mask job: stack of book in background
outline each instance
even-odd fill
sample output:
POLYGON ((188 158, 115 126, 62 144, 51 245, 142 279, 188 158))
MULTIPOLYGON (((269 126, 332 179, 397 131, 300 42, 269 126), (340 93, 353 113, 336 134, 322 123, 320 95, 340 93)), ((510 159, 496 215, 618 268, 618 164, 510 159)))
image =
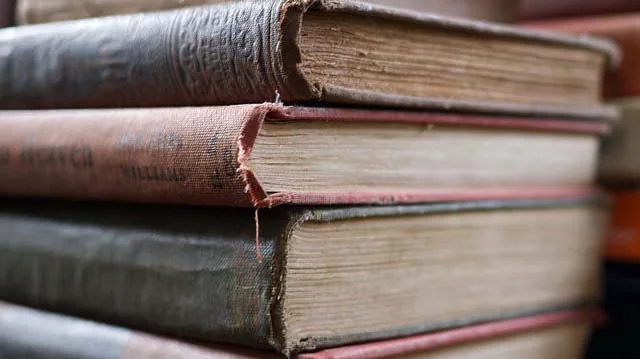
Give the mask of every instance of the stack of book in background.
POLYGON ((610 192, 613 198, 613 211, 610 229, 607 236, 605 274, 605 306, 608 322, 596 332, 591 343, 589 353, 589 358, 631 358, 640 357, 640 348, 637 344, 637 334, 640 330, 640 240, 640 159, 640 74, 640 1, 600 1, 594 0, 586 3, 573 1, 548 1, 536 2, 536 7, 554 9, 547 14, 530 13, 525 25, 533 28, 573 33, 588 33, 608 38, 619 44, 623 54, 621 66, 608 74, 604 91, 605 98, 620 109, 621 121, 603 144, 599 175, 600 181, 610 192), (545 19, 534 19, 539 15, 545 19))
MULTIPOLYGON (((24 22, 66 19, 71 21, 0 29, 0 230, 0 324, 0 357, 183 358, 298 356, 302 358, 380 358, 412 355, 427 358, 580 358, 590 326, 598 317, 600 240, 608 222, 608 204, 594 187, 599 137, 608 132, 617 112, 601 103, 602 73, 620 62, 616 46, 605 40, 534 32, 506 26, 359 3, 331 1, 268 1, 230 3, 73 21, 73 17, 146 10, 142 0, 133 8, 108 7, 119 2, 27 1, 17 6, 24 22)), ((467 6, 494 5, 501 1, 466 2, 467 6)), ((465 14, 493 14, 478 8, 465 14)))

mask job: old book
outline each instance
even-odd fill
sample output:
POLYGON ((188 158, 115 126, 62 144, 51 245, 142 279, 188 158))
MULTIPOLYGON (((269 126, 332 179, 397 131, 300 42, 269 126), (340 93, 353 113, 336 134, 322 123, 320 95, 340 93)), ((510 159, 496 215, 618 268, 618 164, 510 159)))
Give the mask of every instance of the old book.
MULTIPOLYGON (((136 1, 124 0, 84 0, 81 4, 74 0, 19 0, 17 14, 18 21, 22 24, 29 24, 122 14, 153 11, 200 5, 213 4, 224 2, 224 0, 140 0, 136 1)), ((509 22, 515 19, 517 11, 517 2, 512 0, 370 0, 368 2, 373 3, 418 11, 435 13, 444 15, 502 22, 509 22)))
POLYGON ((396 206, 307 208, 285 207, 255 212, 249 209, 89 204, 58 202, 2 200, 0 210, 0 296, 3 300, 182 337, 274 349, 285 354, 372 340, 409 335, 593 303, 599 296, 600 239, 607 222, 608 209, 592 192, 579 195, 526 199, 519 198, 396 206))
MULTIPOLYGON (((634 96, 640 95, 640 74, 637 70, 640 60, 640 14, 622 14, 620 15, 596 16, 580 18, 569 18, 565 19, 533 21, 522 23, 527 27, 539 30, 549 30, 571 34, 590 34, 608 38, 616 42, 621 48, 624 55, 617 71, 610 71, 607 76, 604 88, 604 96, 608 98, 614 98, 634 96)), ((640 2, 635 2, 639 7, 640 2)))
POLYGON ((287 203, 303 204, 415 202, 454 199, 459 196, 508 194, 515 187, 549 192, 558 187, 590 185, 597 170, 598 135, 607 131, 609 125, 603 122, 554 119, 449 115, 437 113, 290 107, 264 104, 215 107, 92 110, 0 111, 0 193, 7 195, 102 199, 147 202, 267 207, 287 203))
POLYGON ((610 136, 606 137, 602 145, 599 168, 599 175, 602 180, 606 182, 623 182, 627 183, 640 180, 640 160, 637 155, 640 150, 640 98, 627 98, 611 102, 620 109, 621 116, 620 121, 614 128, 610 136))
POLYGON ((0 0, 0 28, 14 25, 14 12, 15 0, 0 0))
MULTIPOLYGON (((592 310, 574 310, 542 314, 398 339, 337 348, 300 355, 297 359, 372 359, 395 358, 402 355, 418 359, 478 358, 480 354, 493 358, 547 359, 552 358, 579 359, 589 324, 598 319, 598 313, 592 310)), ((251 351, 229 346, 201 346, 73 317, 50 313, 7 303, 0 303, 0 358, 24 359, 36 358, 43 359, 72 358, 95 359, 130 359, 151 358, 174 359, 241 359, 280 358, 276 355, 264 352, 251 351)))
POLYGON ((530 20, 547 18, 578 17, 593 15, 601 15, 617 13, 634 12, 640 11, 640 2, 633 0, 532 0, 519 0, 520 6, 519 14, 520 18, 530 20))
POLYGON ((600 89, 602 73, 607 63, 613 66, 617 60, 616 46, 604 40, 527 31, 522 29, 381 7, 348 1, 304 0, 267 0, 229 3, 148 14, 136 14, 16 28, 0 31, 0 68, 5 76, 0 77, 0 108, 123 107, 255 103, 280 100, 286 103, 322 101, 326 103, 477 111, 562 112, 567 107, 584 112, 600 111, 600 89))

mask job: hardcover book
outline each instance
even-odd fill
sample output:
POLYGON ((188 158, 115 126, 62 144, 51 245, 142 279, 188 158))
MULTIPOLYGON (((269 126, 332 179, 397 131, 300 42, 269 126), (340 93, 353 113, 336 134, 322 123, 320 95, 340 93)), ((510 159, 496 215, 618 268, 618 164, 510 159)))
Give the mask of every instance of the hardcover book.
POLYGON ((600 240, 607 222, 608 208, 593 191, 564 196, 466 201, 397 206, 308 208, 281 207, 256 213, 247 209, 114 205, 62 202, 1 200, 0 213, 0 298, 8 301, 170 335, 206 341, 240 344, 289 354, 373 340, 392 338, 586 305, 599 299, 600 240))
MULTIPOLYGON (((20 0, 18 4, 17 17, 20 24, 29 24, 121 14, 133 13, 219 3, 225 0, 140 0, 136 1, 124 0, 83 0, 81 4, 74 0, 20 0)), ((431 12, 444 15, 502 22, 508 22, 514 20, 517 12, 517 2, 512 0, 375 0, 371 0, 367 2, 425 12, 431 12)))
MULTIPOLYGON (((615 71, 608 72, 604 89, 604 96, 608 98, 615 98, 636 96, 640 95, 640 74, 637 70, 640 60, 640 14, 628 14, 594 16, 590 17, 558 19, 554 20, 525 22, 524 25, 530 28, 538 30, 549 30, 571 34, 590 34, 611 39, 619 45, 624 55, 619 68, 615 71)), ((640 2, 633 2, 639 6, 640 2)))
MULTIPOLYGON (((493 358, 505 358, 548 359, 552 357, 567 359, 578 359, 582 350, 584 339, 590 323, 598 319, 598 313, 592 310, 572 310, 524 317, 397 339, 343 347, 299 355, 297 359, 373 359, 396 358, 401 355, 427 359, 476 358, 481 354, 493 358)), ((55 314, 7 303, 0 303, 0 356, 14 359, 31 358, 50 359, 67 358, 102 359, 129 359, 152 358, 175 359, 275 359, 281 357, 267 352, 254 351, 228 346, 202 346, 72 317, 55 314)))
POLYGON ((264 104, 215 107, 92 110, 0 111, 0 193, 7 195, 256 207, 271 207, 279 204, 400 203, 511 195, 514 188, 529 188, 531 193, 553 193, 559 187, 591 185, 597 170, 598 135, 608 132, 609 124, 595 119, 534 118, 344 109, 291 107, 264 104))
POLYGON ((358 2, 319 0, 267 0, 228 3, 153 13, 126 15, 20 27, 0 31, 0 69, 5 76, 0 77, 0 108, 129 107, 230 104, 275 101, 370 106, 389 106, 439 110, 528 112, 532 110, 549 115, 563 112, 568 108, 581 113, 600 111, 601 76, 607 65, 616 66, 618 59, 617 47, 605 40, 529 31, 518 28, 377 6, 358 2))

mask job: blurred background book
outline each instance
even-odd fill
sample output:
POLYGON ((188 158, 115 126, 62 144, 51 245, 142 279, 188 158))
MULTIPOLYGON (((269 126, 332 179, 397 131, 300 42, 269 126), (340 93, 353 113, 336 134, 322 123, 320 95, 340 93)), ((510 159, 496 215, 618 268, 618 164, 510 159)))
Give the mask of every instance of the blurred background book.
POLYGON ((524 25, 531 28, 578 34, 590 34, 611 39, 621 47, 623 56, 620 68, 607 74, 604 95, 608 102, 620 108, 621 117, 612 134, 603 141, 601 152, 599 178, 600 183, 609 190, 613 200, 611 225, 607 235, 604 271, 605 307, 609 320, 593 335, 588 358, 634 358, 640 356, 635 337, 640 328, 637 305, 640 295, 640 226, 640 197, 637 189, 640 182, 640 163, 638 159, 640 136, 640 79, 637 68, 640 64, 640 36, 638 31, 640 3, 636 1, 571 1, 549 2, 524 1, 524 25))

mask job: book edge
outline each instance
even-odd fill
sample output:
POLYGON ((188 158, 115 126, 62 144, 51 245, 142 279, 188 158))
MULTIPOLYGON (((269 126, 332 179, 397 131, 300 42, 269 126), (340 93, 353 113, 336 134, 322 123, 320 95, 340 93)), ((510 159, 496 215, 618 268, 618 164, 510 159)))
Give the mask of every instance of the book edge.
POLYGON ((357 206, 335 207, 318 207, 305 210, 301 216, 301 221, 328 222, 348 219, 406 215, 419 215, 449 213, 455 213, 473 211, 516 210, 522 209, 545 208, 562 208, 586 205, 608 208, 610 204, 610 197, 598 189, 580 189, 576 188, 552 193, 528 193, 524 191, 510 193, 502 197, 468 198, 461 197, 456 200, 416 204, 405 204, 389 206, 357 206))
POLYGON ((434 26, 445 29, 469 32, 484 35, 506 37, 572 47, 595 51, 607 56, 609 65, 614 69, 619 65, 621 58, 621 51, 614 42, 600 38, 586 35, 574 36, 545 31, 537 31, 520 28, 514 25, 509 25, 445 16, 429 13, 424 13, 403 9, 399 9, 357 1, 331 0, 285 0, 285 2, 299 2, 306 3, 311 9, 329 12, 341 12, 359 15, 372 16, 413 23, 434 26))
POLYGON ((333 358, 348 359, 374 359, 391 357, 411 353, 422 350, 432 350, 454 345, 489 339, 496 337, 525 332, 538 329, 579 322, 598 322, 603 316, 598 310, 586 308, 584 309, 568 309, 557 311, 531 313, 525 317, 513 317, 498 321, 490 322, 459 328, 395 339, 323 350, 315 353, 299 354, 298 359, 329 359, 333 358))
POLYGON ((413 108, 440 111, 487 114, 529 117, 548 117, 571 118, 594 120, 606 120, 615 121, 619 116, 617 110, 611 106, 579 106, 533 105, 509 103, 497 103, 486 101, 456 100, 441 98, 426 98, 414 96, 396 95, 389 95, 378 93, 374 91, 360 90, 335 86, 328 86, 324 85, 322 95, 322 100, 334 103, 338 101, 352 105, 359 105, 366 104, 379 107, 413 108))
MULTIPOLYGON (((437 125, 454 125, 495 128, 509 128, 533 130, 545 130, 562 132, 604 134, 610 132, 612 125, 609 119, 597 117, 604 114, 601 110, 605 110, 607 115, 618 115, 617 107, 612 105, 597 108, 581 117, 568 118, 569 111, 559 112, 557 116, 532 117, 519 114, 510 116, 475 113, 452 113, 428 111, 393 110, 388 108, 374 109, 345 108, 329 107, 315 107, 293 106, 275 107, 269 114, 271 118, 292 121, 325 120, 383 122, 425 123, 437 125)), ((447 106, 444 102, 441 106, 447 106)))
POLYGON ((438 189, 408 192, 373 192, 340 194, 330 193, 274 193, 258 203, 255 208, 269 208, 281 205, 314 205, 318 206, 335 205, 346 205, 356 203, 367 205, 359 208, 384 212, 388 211, 390 207, 379 207, 392 205, 399 206, 415 205, 421 207, 420 203, 433 202, 451 203, 473 201, 496 201, 515 200, 566 199, 578 197, 589 197, 602 192, 590 186, 560 187, 519 187, 515 188, 495 187, 479 189, 462 187, 463 188, 438 189))

